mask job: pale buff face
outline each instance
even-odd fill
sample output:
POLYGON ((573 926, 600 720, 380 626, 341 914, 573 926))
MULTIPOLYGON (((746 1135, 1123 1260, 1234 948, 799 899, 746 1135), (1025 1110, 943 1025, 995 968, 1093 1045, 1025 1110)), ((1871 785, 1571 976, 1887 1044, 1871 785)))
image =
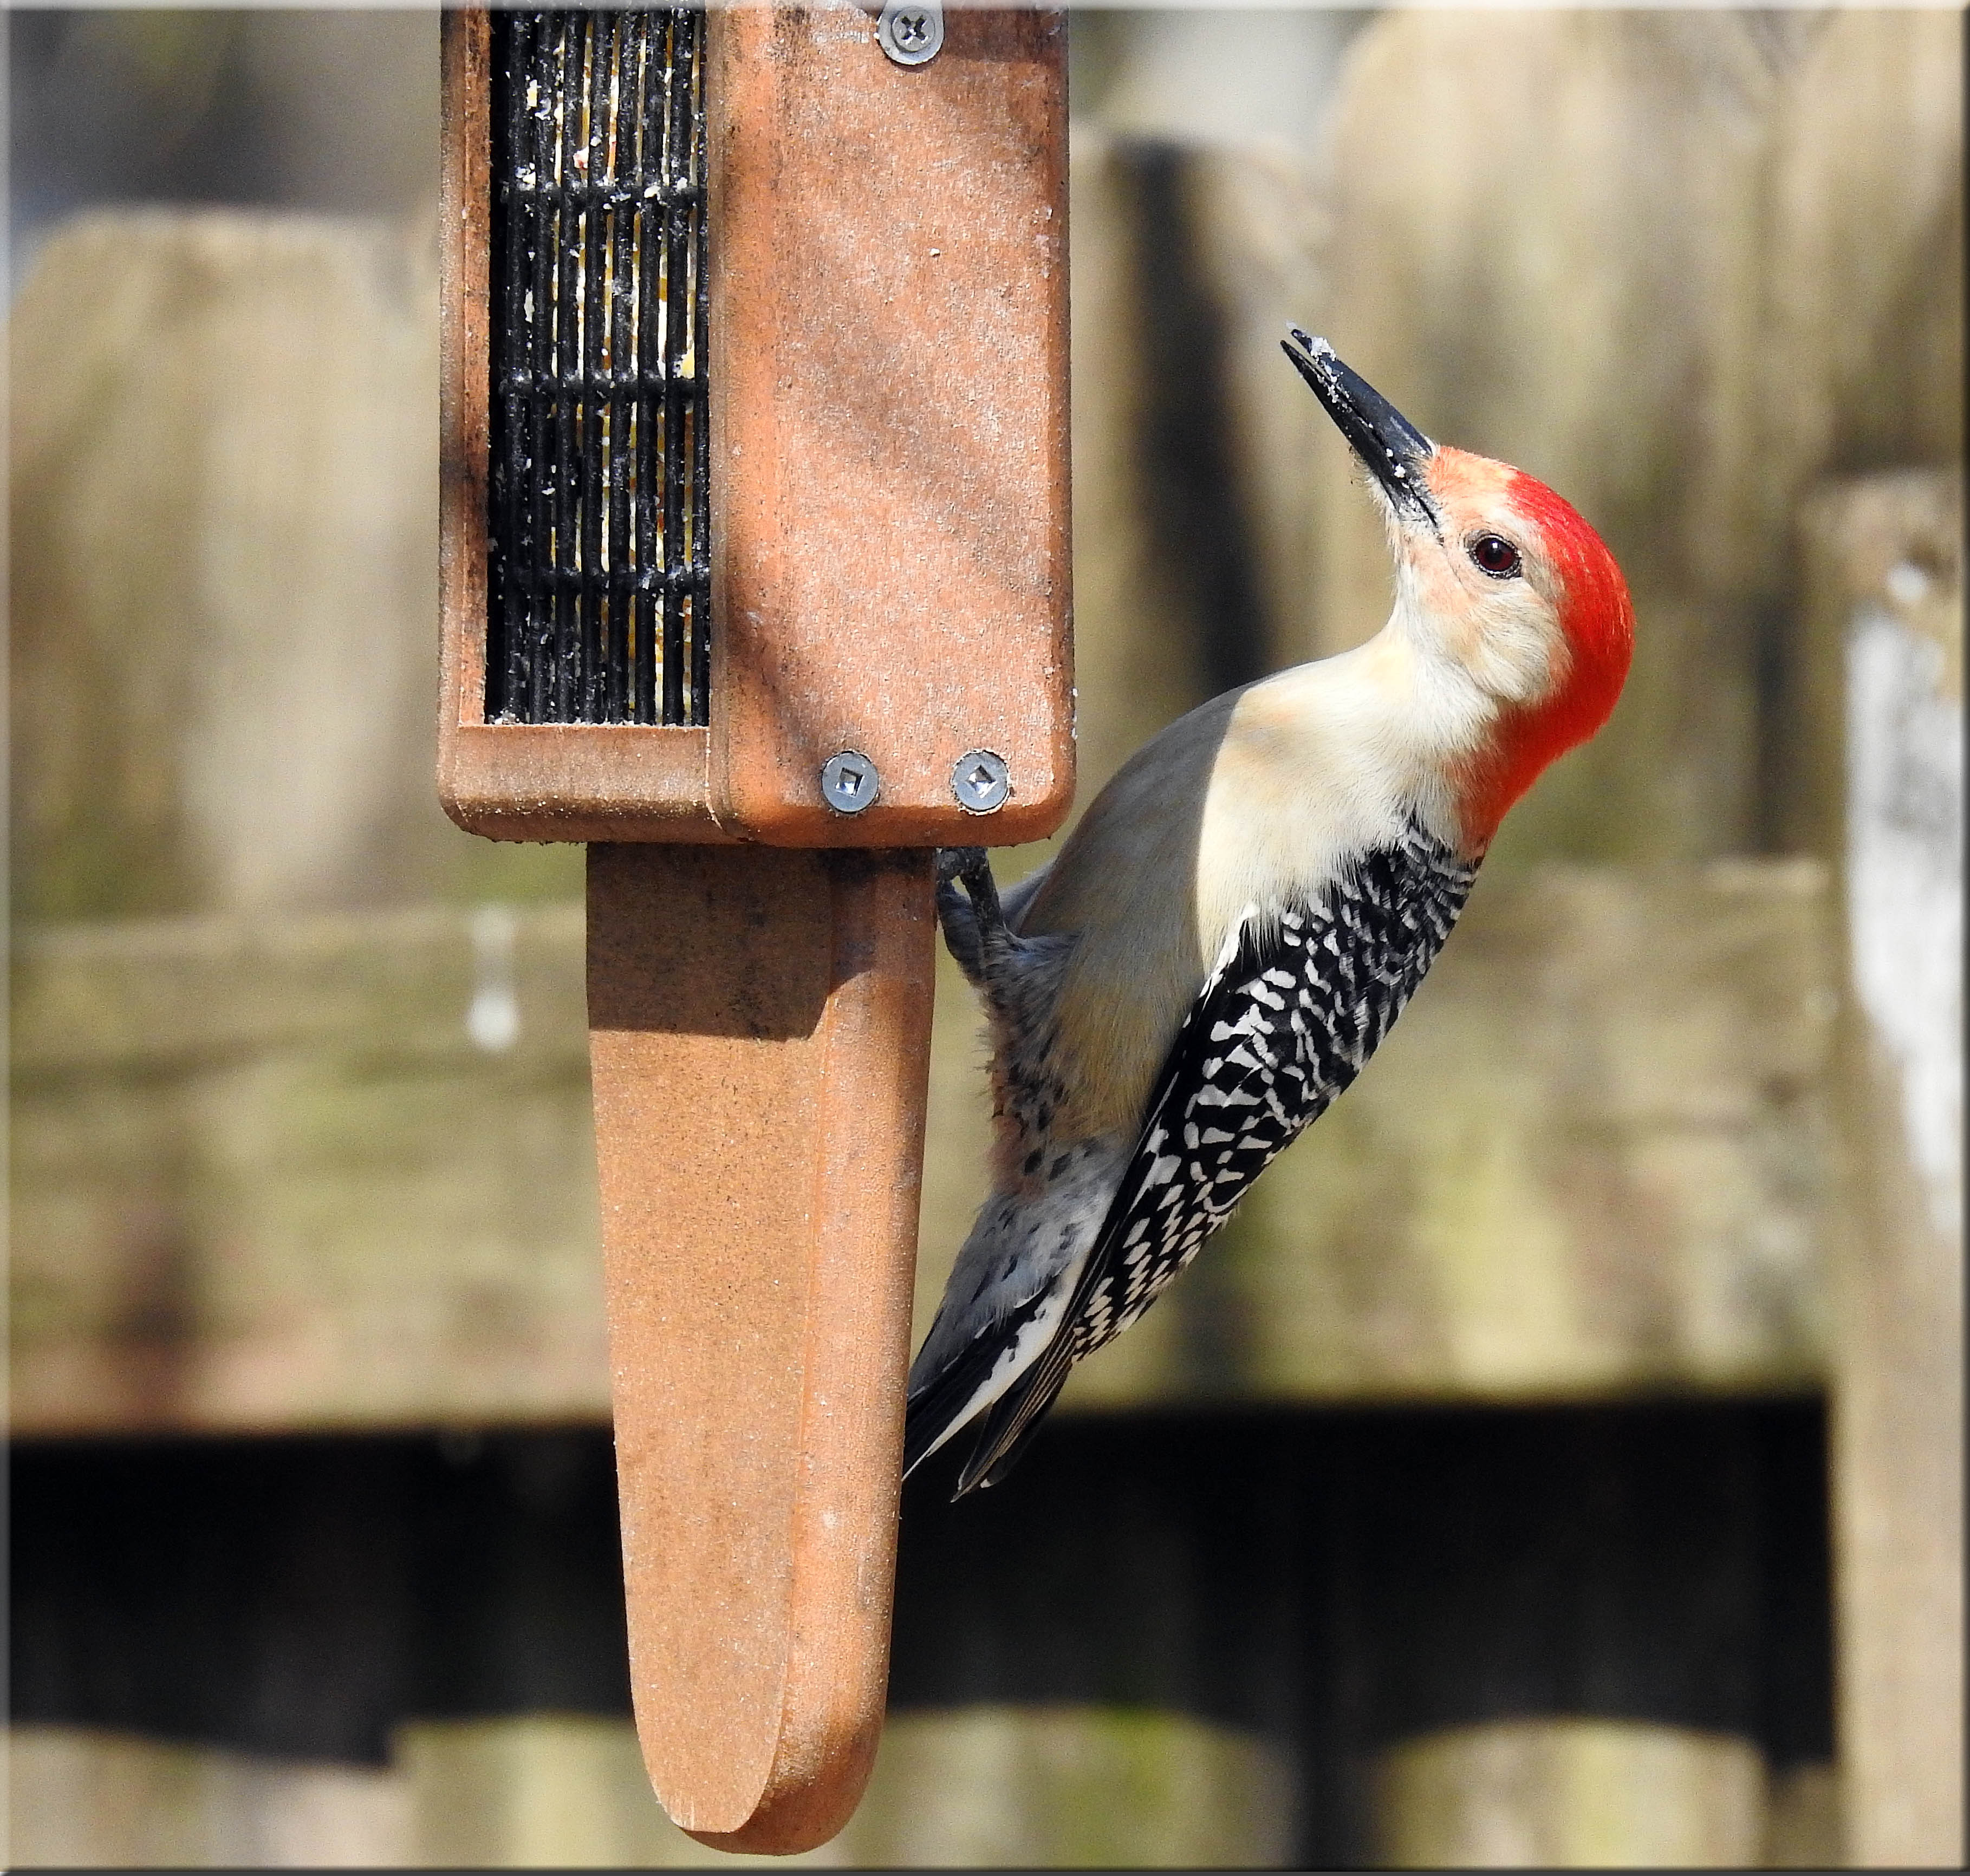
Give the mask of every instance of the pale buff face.
POLYGON ((1488 697, 1515 706, 1536 705, 1552 695, 1565 678, 1569 652, 1560 616, 1565 594, 1538 525, 1512 499, 1517 473, 1501 464, 1451 448, 1439 447, 1430 461, 1429 482, 1441 519, 1441 538, 1424 522, 1399 519, 1387 509, 1396 574, 1397 623, 1419 649, 1450 662, 1488 697), (1487 542, 1504 542, 1517 557, 1517 571, 1504 577, 1483 567, 1476 554, 1487 542))

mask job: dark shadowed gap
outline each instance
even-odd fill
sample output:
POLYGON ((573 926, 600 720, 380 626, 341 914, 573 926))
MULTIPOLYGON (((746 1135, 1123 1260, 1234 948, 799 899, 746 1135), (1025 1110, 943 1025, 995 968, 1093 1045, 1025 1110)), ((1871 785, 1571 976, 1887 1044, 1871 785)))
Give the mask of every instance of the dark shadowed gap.
POLYGON ((1227 320, 1207 267, 1191 198, 1198 152, 1178 143, 1125 140, 1116 149, 1126 197, 1140 322, 1136 446, 1146 524, 1155 549, 1157 578, 1177 597, 1197 643, 1211 695, 1251 681, 1270 669, 1268 625, 1260 583, 1255 530, 1246 509, 1227 370, 1227 320))
POLYGON ((1805 678, 1792 647, 1799 630, 1797 596, 1783 602, 1768 598, 1752 604, 1752 684, 1756 732, 1752 790, 1754 824, 1747 830, 1754 850, 1767 854, 1798 850, 1802 796, 1795 770, 1800 759, 1797 725, 1806 703, 1802 693, 1805 678))
POLYGON ((628 1686, 611 1443, 605 1432, 473 1436, 93 1442, 16 1447, 12 1458, 11 1712, 17 1721, 91 1725, 285 1757, 379 1764, 388 1760, 391 1731, 408 1714, 463 1716, 531 1712, 628 1712, 628 1686))
MULTIPOLYGON (((951 1468, 934 1460, 905 1491, 890 1700, 896 1710, 1033 1703, 1125 1704, 1182 1712, 1268 1737, 1297 1768, 1298 1860, 1310 1868, 1357 1866, 1367 1852, 1366 1780, 1372 1754, 1392 1740, 1440 1726, 1558 1714, 1635 1719, 1733 1733, 1760 1741, 1774 1768, 1832 1759, 1831 1628, 1823 1412, 1802 1401, 1537 1409, 1413 1409, 1059 1418, 1006 1484, 951 1505, 951 1468)), ((604 1429, 470 1435, 24 1445, 13 1456, 12 1714, 18 1722, 91 1725, 285 1757, 381 1764, 403 1719, 629 1711, 611 1442, 604 1429)))

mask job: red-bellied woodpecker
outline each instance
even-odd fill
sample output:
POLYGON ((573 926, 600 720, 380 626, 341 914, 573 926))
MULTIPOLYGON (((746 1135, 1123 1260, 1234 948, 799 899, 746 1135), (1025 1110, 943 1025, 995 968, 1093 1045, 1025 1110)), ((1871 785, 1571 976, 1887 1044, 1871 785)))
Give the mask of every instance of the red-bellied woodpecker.
POLYGON ((1504 814, 1552 760, 1596 732, 1614 705, 1630 664, 1633 616, 1623 576, 1592 528, 1549 489, 1509 466, 1430 442, 1320 341, 1295 330, 1285 349, 1366 468, 1386 516, 1396 577, 1393 612, 1383 630, 1357 649, 1282 672, 1196 708, 1142 748, 1103 790, 1048 867, 1000 896, 980 849, 939 854, 938 905, 948 947, 984 998, 993 1043, 994 1179, 909 1376, 905 1465, 911 1469, 969 1422, 980 1425, 957 1492, 1003 1478, 1076 1363, 1133 1323, 1229 1214, 1258 1173, 1351 1082, 1444 945, 1504 814))

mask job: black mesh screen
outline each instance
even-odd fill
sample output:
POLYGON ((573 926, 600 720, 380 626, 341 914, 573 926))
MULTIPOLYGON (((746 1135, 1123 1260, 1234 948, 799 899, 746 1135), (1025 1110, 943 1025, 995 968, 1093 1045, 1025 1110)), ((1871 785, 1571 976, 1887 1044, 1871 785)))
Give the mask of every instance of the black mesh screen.
POLYGON ((486 708, 489 721, 702 724, 709 703, 703 14, 680 11, 494 12, 489 613, 486 708))

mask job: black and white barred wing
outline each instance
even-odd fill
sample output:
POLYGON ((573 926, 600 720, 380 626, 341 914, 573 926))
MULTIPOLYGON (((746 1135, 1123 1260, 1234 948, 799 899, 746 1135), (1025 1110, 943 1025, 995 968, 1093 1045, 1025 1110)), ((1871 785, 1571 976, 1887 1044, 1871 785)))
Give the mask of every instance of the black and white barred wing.
POLYGON ((1156 1087, 1138 1146, 1090 1257, 1067 1331, 1077 1361, 1133 1323, 1230 1214, 1257 1175, 1347 1087, 1384 1036, 1440 950, 1468 896, 1475 871, 1438 844, 1415 834, 1399 847, 1372 853, 1315 902, 1288 907, 1272 919, 1247 918, 1182 1027, 1156 1087))
POLYGON ((1273 917, 1247 916, 1218 960, 1180 1029, 1153 1091, 1138 1141, 1052 1343, 987 1416, 958 1490, 1004 1477, 1075 1363, 1133 1324, 1227 1218, 1258 1175, 1349 1084, 1382 1039, 1440 950, 1468 894, 1476 870, 1419 832, 1398 845, 1370 853, 1315 901, 1286 907, 1273 917))

